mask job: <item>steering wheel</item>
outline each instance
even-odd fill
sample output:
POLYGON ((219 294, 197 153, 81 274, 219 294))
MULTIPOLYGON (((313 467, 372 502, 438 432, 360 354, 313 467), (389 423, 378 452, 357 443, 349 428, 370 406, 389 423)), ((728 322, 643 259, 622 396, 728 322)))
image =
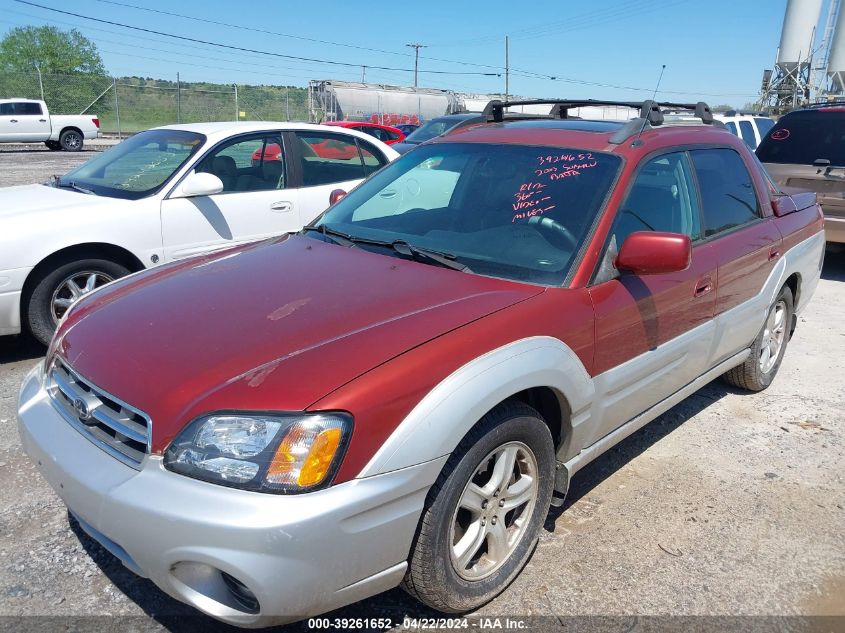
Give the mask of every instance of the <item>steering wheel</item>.
POLYGON ((578 248, 578 244, 577 240, 570 230, 550 217, 535 216, 529 219, 528 224, 534 227, 547 236, 552 238, 556 242, 565 242, 568 247, 573 251, 578 248))

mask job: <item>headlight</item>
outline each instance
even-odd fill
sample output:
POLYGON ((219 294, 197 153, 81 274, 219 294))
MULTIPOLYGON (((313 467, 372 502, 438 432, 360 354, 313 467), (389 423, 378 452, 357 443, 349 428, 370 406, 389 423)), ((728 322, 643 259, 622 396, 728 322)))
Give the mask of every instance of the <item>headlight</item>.
POLYGON ((249 490, 276 493, 304 492, 327 485, 336 471, 352 429, 352 420, 348 414, 334 412, 314 414, 281 414, 221 413, 204 416, 190 423, 165 451, 164 466, 171 471, 206 481, 249 490))

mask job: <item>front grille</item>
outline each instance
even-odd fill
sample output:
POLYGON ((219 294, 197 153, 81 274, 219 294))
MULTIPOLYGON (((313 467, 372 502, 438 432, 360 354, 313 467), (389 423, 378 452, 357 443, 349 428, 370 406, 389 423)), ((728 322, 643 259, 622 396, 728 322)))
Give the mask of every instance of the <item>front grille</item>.
POLYGON ((53 362, 49 372, 49 392, 58 410, 68 422, 97 446, 128 465, 138 468, 144 457, 149 451, 149 442, 151 431, 151 421, 147 415, 112 396, 78 374, 57 357, 53 362))

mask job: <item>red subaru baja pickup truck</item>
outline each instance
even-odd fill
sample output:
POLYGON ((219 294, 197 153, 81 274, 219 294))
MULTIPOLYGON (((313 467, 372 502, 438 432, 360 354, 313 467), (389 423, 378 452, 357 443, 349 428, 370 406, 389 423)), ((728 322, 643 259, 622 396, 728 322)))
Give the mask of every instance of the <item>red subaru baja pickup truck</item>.
POLYGON ((636 103, 641 115, 628 123, 570 119, 567 110, 599 101, 561 101, 546 119, 505 118, 501 102, 488 105, 486 121, 426 142, 376 173, 300 232, 135 274, 98 289, 68 310, 43 361, 26 377, 19 396, 19 426, 24 448, 85 530, 130 568, 176 598, 226 622, 252 627, 309 617, 402 584, 413 595, 441 612, 464 613, 494 598, 525 566, 549 508, 565 495, 570 477, 584 465, 714 378, 751 390, 764 390, 775 377, 797 321, 818 283, 824 250, 823 218, 813 195, 781 193, 743 142, 714 122, 707 105, 636 103), (696 124, 670 125, 663 108, 694 110, 696 124))

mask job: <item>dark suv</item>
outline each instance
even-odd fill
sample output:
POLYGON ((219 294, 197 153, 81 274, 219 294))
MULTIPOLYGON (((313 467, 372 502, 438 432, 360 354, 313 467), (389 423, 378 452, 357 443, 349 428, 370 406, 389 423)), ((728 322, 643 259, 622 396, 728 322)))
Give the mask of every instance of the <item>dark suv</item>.
POLYGON ((845 243, 845 105, 832 105, 824 104, 793 111, 782 117, 762 141, 755 153, 779 186, 808 190, 816 192, 824 213, 827 242, 845 243))

